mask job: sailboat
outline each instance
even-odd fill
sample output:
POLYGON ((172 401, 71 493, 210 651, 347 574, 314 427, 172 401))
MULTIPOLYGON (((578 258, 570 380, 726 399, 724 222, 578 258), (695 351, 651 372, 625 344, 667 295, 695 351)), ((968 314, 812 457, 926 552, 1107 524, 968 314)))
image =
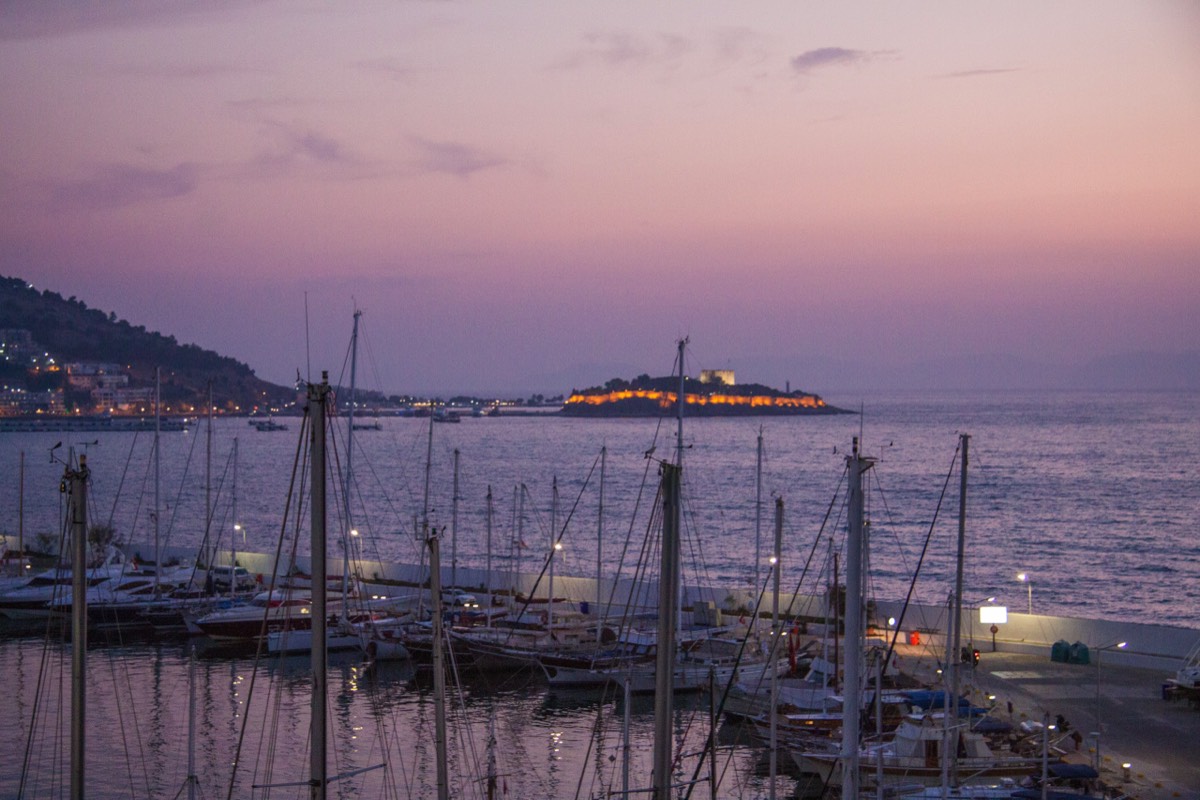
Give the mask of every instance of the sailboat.
MULTIPOLYGON (((847 542, 847 604, 845 642, 845 672, 842 741, 810 740, 789 751, 800 770, 818 775, 829 785, 841 786, 843 796, 858 798, 860 787, 867 785, 941 785, 948 788, 964 783, 1035 775, 1041 760, 992 749, 985 734, 961 725, 961 707, 951 711, 948 698, 957 697, 956 658, 947 658, 950 668, 943 712, 919 711, 905 716, 889 739, 864 744, 860 734, 863 651, 865 639, 865 618, 863 614, 863 596, 865 536, 862 477, 875 461, 860 454, 857 436, 846 464, 850 471, 849 530, 847 542)), ((947 639, 948 655, 957 652, 958 611, 962 590, 962 554, 964 545, 967 453, 968 436, 963 434, 960 447, 961 467, 958 568, 947 639)))
MULTIPOLYGON (((634 693, 658 692, 659 653, 668 646, 675 650, 672 660, 672 691, 701 691, 714 685, 725 686, 740 675, 747 678, 768 675, 770 671, 787 667, 768 658, 767 648, 755 640, 750 629, 737 626, 714 627, 706 622, 686 630, 683 626, 681 604, 676 596, 668 609, 662 602, 662 585, 671 576, 660 574, 660 592, 656 629, 638 630, 628 623, 618 627, 613 640, 601 651, 564 657, 561 653, 538 659, 551 687, 627 686, 634 693), (672 635, 669 646, 662 639, 664 616, 668 616, 672 635)), ((683 440, 684 357, 687 339, 678 342, 678 365, 679 387, 676 404, 677 440, 675 468, 682 470, 683 440)), ((663 497, 663 549, 667 547, 668 510, 663 497)), ((676 562, 669 566, 677 572, 681 566, 676 562)), ((662 493, 668 488, 664 479, 662 493)), ((667 461, 661 467, 665 475, 667 461)), ((673 579, 678 584, 677 574, 673 579)))
POLYGON ((327 511, 326 414, 331 391, 327 373, 323 373, 321 384, 308 384, 306 412, 310 438, 310 542, 312 565, 311 608, 308 617, 311 629, 310 651, 311 655, 312 687, 310 706, 309 777, 304 781, 254 785, 254 790, 301 786, 309 787, 311 800, 325 800, 331 782, 384 767, 380 764, 355 770, 341 775, 329 775, 328 741, 327 638, 330 608, 327 583, 323 578, 327 573, 327 511))

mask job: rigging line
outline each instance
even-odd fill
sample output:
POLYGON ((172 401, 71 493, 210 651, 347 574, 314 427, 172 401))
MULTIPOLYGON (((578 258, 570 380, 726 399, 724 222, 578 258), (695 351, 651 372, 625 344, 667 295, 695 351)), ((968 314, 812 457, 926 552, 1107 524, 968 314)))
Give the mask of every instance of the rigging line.
POLYGON ((147 485, 152 473, 153 458, 147 458, 146 466, 141 487, 130 524, 129 531, 130 545, 133 546, 134 533, 137 527, 141 512, 142 506, 147 490, 147 485))
MULTIPOLYGON (((274 593, 284 538, 289 522, 288 513, 292 505, 297 473, 301 471, 302 455, 306 453, 307 429, 309 423, 307 407, 301 425, 283 517, 282 521, 268 593, 274 593)), ((249 721, 249 714, 245 713, 243 718, 232 760, 229 786, 226 799, 232 800, 236 776, 241 757, 241 752, 249 721)), ((253 696, 263 646, 260 640, 253 662, 250 683, 247 691, 246 708, 248 708, 253 696)))
MULTIPOLYGON (((124 703, 116 702, 116 706, 118 727, 123 751, 125 755, 126 765, 125 771, 131 796, 138 796, 134 786, 135 780, 131 765, 129 737, 126 730, 125 720, 124 703)), ((114 667, 115 660, 110 649, 108 657, 114 697, 118 697, 117 690, 122 688, 128 688, 130 698, 134 696, 129 670, 121 671, 127 685, 123 687, 119 685, 121 681, 117 671, 114 667)), ((146 798, 152 796, 150 789, 149 772, 145 767, 147 766, 142 737, 138 736, 135 740, 143 767, 143 776, 146 782, 145 793, 146 798)), ((137 717, 137 703, 130 703, 130 713, 132 717, 135 730, 140 730, 137 717)))
POLYGON ((139 431, 135 429, 130 446, 130 447, 116 492, 114 496, 108 519, 108 526, 112 527, 117 505, 121 496, 125 479, 137 442, 139 431))
POLYGON ((662 489, 660 481, 654 503, 650 511, 634 575, 629 583, 628 600, 619 622, 620 630, 632 630, 633 620, 639 607, 648 608, 651 604, 651 589, 648 578, 652 556, 658 553, 662 520, 662 489))
MULTIPOLYGON (((394 515, 397 521, 397 530, 402 531, 407 525, 407 520, 393 500, 379 474, 373 461, 369 459, 364 459, 369 473, 375 482, 375 486, 380 490, 380 495, 386 508, 394 515)), ((355 490, 361 504, 365 507, 366 503, 363 499, 361 490, 356 484, 355 490)), ((415 550, 415 542, 411 536, 406 536, 405 541, 415 550)), ((371 545, 376 548, 376 553, 378 556, 378 542, 373 540, 371 545)), ((415 502, 415 498, 412 494, 410 485, 410 502, 415 502)), ((405 459, 401 459, 401 464, 405 463, 405 459)), ((401 472, 401 481, 404 477, 401 472)))
MULTIPOLYGON (((600 461, 601 456, 597 455, 581 486, 569 513, 566 517, 559 532, 551 531, 554 544, 560 543, 570 522, 579 506, 583 495, 600 461)), ((518 618, 526 612, 532 600, 533 593, 540 584, 541 579, 546 575, 556 550, 552 547, 519 612, 518 618)), ((505 638, 505 642, 509 642, 518 629, 512 627, 505 638)), ((547 609, 549 610, 553 604, 553 598, 549 597, 547 609)), ((522 483, 523 488, 528 496, 528 489, 522 483)), ((540 521, 540 514, 537 519, 540 521)))
POLYGON ((913 595, 917 579, 931 540, 939 517, 941 508, 956 468, 958 455, 961 444, 961 440, 956 448, 940 495, 922 549, 920 556, 899 615, 887 649, 884 655, 883 666, 884 671, 891 661, 898 636, 903 627, 903 622, 913 595))
MULTIPOLYGON (((875 492, 869 496, 872 500, 876 494, 883 505, 884 515, 888 524, 888 529, 893 532, 893 541, 899 545, 898 537, 894 534, 895 528, 892 526, 894 522, 888 501, 888 498, 884 491, 878 475, 872 472, 869 479, 874 487, 875 492)), ((904 569, 908 570, 908 563, 903 549, 898 547, 901 560, 901 565, 904 569)), ((953 474, 953 465, 950 473, 953 474)))
POLYGON ((604 707, 602 703, 598 708, 592 725, 591 734, 588 738, 588 743, 582 758, 580 759, 581 767, 576 785, 574 797, 578 800, 581 796, 585 774, 592 774, 592 787, 594 788, 599 770, 595 768, 588 770, 587 765, 590 758, 596 741, 603 728, 604 707))
MULTIPOLYGON (((784 613, 788 617, 792 617, 799 590, 810 567, 838 497, 842 483, 849 471, 847 466, 842 474, 826 512, 824 520, 811 548, 800 578, 784 613)), ((769 569, 755 603, 752 619, 757 620, 767 594, 767 588, 773 580, 773 570, 781 568, 782 564, 775 564, 769 569)), ((689 799, 698 779, 706 757, 703 751, 693 773, 692 780, 684 797, 689 799)), ((726 685, 717 709, 718 717, 722 714, 734 681, 732 676, 726 685)), ((733 762, 733 754, 729 753, 719 779, 723 780, 733 762)), ((777 654, 776 650, 782 637, 776 637, 771 644, 770 660, 772 663, 777 654)), ((749 636, 743 638, 736 658, 741 661, 749 636)), ((760 689, 764 675, 760 671, 756 690, 760 689)))
POLYGON ((163 547, 169 541, 182 500, 184 487, 186 484, 187 476, 191 466, 196 447, 200 439, 199 435, 192 438, 187 457, 184 467, 174 505, 170 510, 170 514, 167 527, 162 539, 163 547))
POLYGON ((463 687, 456 653, 453 646, 452 639, 448 638, 446 642, 450 654, 454 689, 453 695, 456 707, 460 714, 454 732, 466 759, 470 762, 476 775, 482 771, 478 748, 470 727, 462 720, 466 716, 467 700, 463 687))
MULTIPOLYGON (((219 549, 221 536, 219 531, 214 539, 212 535, 213 524, 216 520, 216 508, 220 500, 226 478, 230 470, 233 458, 232 449, 226 460, 224 469, 215 488, 216 492, 212 499, 212 506, 206 512, 207 517, 203 536, 197 551, 197 558, 193 565, 192 578, 194 579, 200 567, 200 557, 206 554, 210 539, 212 537, 213 557, 207 566, 212 566, 211 561, 214 560, 219 549)), ((221 519, 222 527, 227 519, 231 509, 226 508, 221 519)))
MULTIPOLYGON (((26 783, 30 775, 30 764, 33 756, 34 744, 39 730, 38 721, 40 715, 39 711, 42 701, 43 690, 49 690, 49 670, 51 647, 51 629, 48 621, 45 630, 37 680, 35 684, 34 698, 31 707, 31 720, 22 761, 22 766, 18 788, 18 797, 25 796, 26 783)), ((65 540, 66 517, 60 513, 60 526, 62 530, 60 542, 65 540)), ((62 573, 60 564, 55 569, 56 580, 62 573)), ((60 666, 60 706, 61 710, 61 664, 60 666)), ((60 554, 63 547, 60 543, 60 554)))
POLYGON ((631 516, 625 539, 604 610, 604 615, 606 619, 611 613, 618 585, 624 570, 624 565, 632 540, 633 533, 637 517, 640 512, 651 467, 655 463, 650 456, 654 453, 663 421, 660 416, 650 448, 645 453, 645 465, 641 482, 635 500, 633 512, 631 516))

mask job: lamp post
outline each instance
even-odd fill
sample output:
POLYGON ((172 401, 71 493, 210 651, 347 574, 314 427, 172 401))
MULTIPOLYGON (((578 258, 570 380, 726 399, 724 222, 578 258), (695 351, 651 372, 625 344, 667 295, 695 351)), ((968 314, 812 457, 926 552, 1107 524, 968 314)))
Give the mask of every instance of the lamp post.
POLYGON ((1033 612, 1032 605, 1032 577, 1026 572, 1021 572, 1016 576, 1018 581, 1025 583, 1027 587, 1028 603, 1028 612, 1031 616, 1033 612))
POLYGON ((1110 643, 1096 649, 1096 694, 1095 717, 1096 730, 1095 732, 1096 754, 1095 768, 1098 773, 1101 768, 1101 717, 1100 710, 1101 688, 1101 654, 1107 650, 1124 649, 1127 645, 1126 641, 1110 643))
POLYGON ((979 601, 975 601, 970 604, 974 607, 974 613, 971 615, 969 627, 969 646, 974 649, 973 636, 973 632, 975 616, 982 613, 982 604, 992 605, 995 602, 996 598, 992 596, 979 601))

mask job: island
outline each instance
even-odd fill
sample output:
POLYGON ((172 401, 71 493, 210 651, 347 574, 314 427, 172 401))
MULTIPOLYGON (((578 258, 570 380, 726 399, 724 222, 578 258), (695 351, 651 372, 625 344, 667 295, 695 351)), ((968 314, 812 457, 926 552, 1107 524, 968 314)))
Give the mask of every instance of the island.
MULTIPOLYGON (((815 415, 852 413, 829 405, 818 395, 788 388, 782 391, 756 383, 737 385, 733 370, 702 370, 699 378, 684 377, 684 412, 686 416, 815 415)), ((680 382, 679 376, 653 377, 643 374, 632 380, 612 379, 602 386, 571 392, 561 408, 564 415, 582 417, 628 417, 667 416, 675 414, 680 382)))

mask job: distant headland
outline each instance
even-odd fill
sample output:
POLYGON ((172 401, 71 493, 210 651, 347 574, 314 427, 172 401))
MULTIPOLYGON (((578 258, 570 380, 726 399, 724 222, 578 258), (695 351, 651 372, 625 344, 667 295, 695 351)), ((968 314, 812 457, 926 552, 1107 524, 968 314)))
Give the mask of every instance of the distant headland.
MULTIPOLYGON (((782 391, 760 384, 737 384, 732 370, 703 370, 699 378, 684 377, 684 415, 694 416, 816 415, 852 413, 829 405, 818 395, 788 388, 782 391)), ((643 374, 631 380, 613 379, 602 386, 572 392, 564 402, 562 413, 567 416, 590 417, 635 417, 673 415, 676 410, 680 381, 679 376, 653 377, 643 374)))

